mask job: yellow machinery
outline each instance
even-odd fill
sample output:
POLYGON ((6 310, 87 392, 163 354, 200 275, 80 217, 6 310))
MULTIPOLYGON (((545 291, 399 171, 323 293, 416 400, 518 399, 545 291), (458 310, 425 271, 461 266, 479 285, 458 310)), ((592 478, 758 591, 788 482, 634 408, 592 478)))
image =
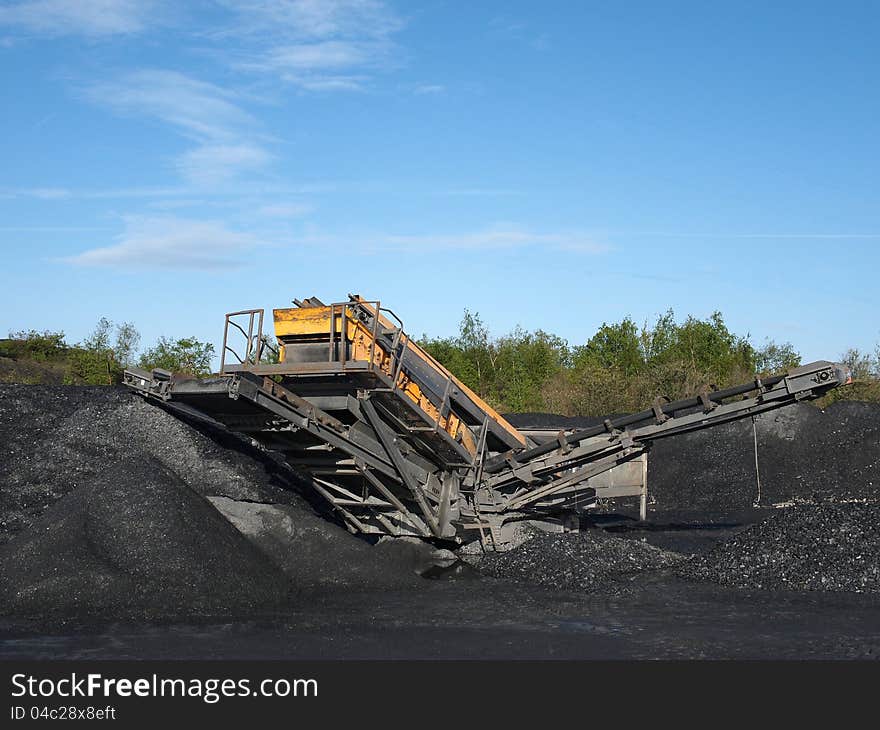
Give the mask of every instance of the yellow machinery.
MULTIPOLYGON (((526 446, 525 438, 493 409, 383 315, 378 302, 367 302, 354 295, 349 303, 325 306, 311 301, 298 307, 274 310, 275 334, 280 347, 279 360, 285 375, 300 375, 306 372, 315 377, 316 369, 325 370, 325 363, 341 363, 343 372, 360 365, 390 381, 393 391, 417 407, 413 412, 426 415, 428 423, 437 431, 441 430, 460 446, 471 460, 476 459, 477 445, 474 435, 466 424, 467 413, 457 413, 459 401, 468 400, 468 412, 478 412, 477 418, 488 417, 508 438, 511 447, 526 446), (390 349, 381 345, 377 338, 393 333, 390 349)), ((327 372, 338 373, 333 367, 327 372)))
POLYGON ((657 401, 650 410, 605 421, 592 429, 554 434, 540 442, 519 432, 407 335, 398 316, 377 302, 350 295, 347 302, 326 305, 314 298, 295 302, 295 307, 274 310, 274 329, 279 348, 272 349, 263 334, 264 310, 249 310, 227 314, 219 377, 196 379, 160 371, 127 370, 125 384, 188 418, 196 417, 254 438, 270 449, 280 451, 353 532, 369 535, 410 535, 452 543, 477 538, 490 548, 502 547, 509 538, 511 525, 523 520, 569 526, 577 512, 594 506, 597 492, 590 480, 624 464, 641 460, 653 440, 750 416, 822 394, 849 379, 845 368, 828 362, 813 363, 780 376, 672 403, 657 401))

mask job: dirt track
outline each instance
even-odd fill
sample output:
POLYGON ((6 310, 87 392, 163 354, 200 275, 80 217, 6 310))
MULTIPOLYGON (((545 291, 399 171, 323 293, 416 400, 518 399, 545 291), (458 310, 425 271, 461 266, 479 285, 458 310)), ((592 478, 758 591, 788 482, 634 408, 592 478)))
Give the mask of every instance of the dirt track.
POLYGON ((545 538, 482 564, 483 576, 465 568, 446 572, 447 581, 417 578, 431 556, 406 544, 371 546, 324 519, 297 492, 298 476, 272 457, 235 438, 200 431, 119 389, 0 386, 0 570, 0 655, 15 656, 743 656, 877 657, 880 649, 876 504, 823 504, 833 497, 877 501, 880 409, 862 404, 842 403, 822 413, 805 404, 759 420, 764 505, 793 500, 806 503, 794 510, 756 509, 751 424, 736 424, 659 444, 651 454, 652 525, 605 518, 588 534, 545 538))

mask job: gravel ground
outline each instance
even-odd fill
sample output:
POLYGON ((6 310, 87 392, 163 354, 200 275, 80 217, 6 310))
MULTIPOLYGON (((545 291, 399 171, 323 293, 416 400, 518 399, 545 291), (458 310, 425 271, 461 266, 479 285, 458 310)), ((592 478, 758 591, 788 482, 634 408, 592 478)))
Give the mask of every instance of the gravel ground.
POLYGON ((695 558, 680 570, 684 577, 730 586, 775 590, 836 591, 880 593, 880 504, 841 504, 827 503, 818 505, 805 505, 781 510, 770 518, 726 540, 706 554, 695 558))
POLYGON ((643 542, 615 537, 594 529, 579 533, 558 533, 539 536, 508 552, 497 554, 487 554, 479 559, 478 568, 483 574, 498 578, 535 584, 559 590, 570 589, 589 591, 612 591, 622 587, 621 580, 634 574, 669 568, 678 564, 686 558, 680 554, 662 550, 643 542))

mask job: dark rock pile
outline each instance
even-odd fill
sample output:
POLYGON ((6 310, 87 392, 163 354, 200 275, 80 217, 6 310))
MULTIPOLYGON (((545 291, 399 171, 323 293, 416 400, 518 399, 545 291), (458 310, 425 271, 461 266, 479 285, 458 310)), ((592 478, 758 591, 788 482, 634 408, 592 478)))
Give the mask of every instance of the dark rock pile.
POLYGON ((205 500, 156 461, 142 458, 139 462, 111 465, 88 485, 62 498, 26 531, 0 549, 0 613, 35 616, 160 618, 185 614, 189 616, 244 615, 282 605, 292 588, 286 576, 205 500))
MULTIPOLYGON (((760 503, 766 505, 796 501, 857 499, 880 500, 880 405, 842 400, 821 411, 810 404, 799 404, 760 416, 757 420, 758 450, 761 482, 760 503)), ((751 420, 745 420, 656 442, 649 455, 649 489, 653 512, 726 512, 749 508, 759 497, 754 464, 754 439, 751 420)))
MULTIPOLYGON (((849 499, 880 500, 880 404, 840 400, 823 411, 810 404, 797 404, 759 416, 756 421, 761 488, 759 493, 755 467, 753 426, 750 418, 655 442, 649 454, 649 482, 650 511, 664 519, 673 514, 685 518, 750 510, 756 502, 763 506, 794 501, 849 499)), ((565 417, 539 413, 524 413, 505 416, 517 427, 531 429, 571 430, 591 427, 602 422, 602 418, 565 417)))
POLYGON ((600 588, 610 590, 615 581, 632 574, 672 567, 687 559, 679 554, 665 551, 643 542, 614 537, 596 529, 578 533, 552 533, 533 538, 513 550, 501 553, 488 553, 480 559, 478 567, 483 574, 512 581, 532 583, 556 589, 570 589, 590 591, 600 588))
POLYGON ((27 527, 59 499, 81 487, 91 485, 109 466, 120 463, 136 464, 147 457, 158 462, 196 492, 204 496, 223 496, 240 500, 307 505, 295 492, 297 476, 232 434, 219 434, 213 438, 120 388, 94 387, 0 385, 0 508, 0 544, 27 527))
MULTIPOLYGON (((283 611, 328 589, 373 590, 420 584, 416 574, 437 560, 436 551, 393 540, 373 547, 318 514, 304 496, 302 477, 276 456, 235 435, 188 423, 120 388, 0 385, 0 614, 28 617, 148 618, 241 616, 283 611)), ((746 530, 682 568, 684 575, 725 585, 847 591, 878 591, 880 505, 874 504, 823 504, 780 512, 765 523, 746 530)), ((758 425, 764 502, 823 500, 850 496, 877 500, 880 462, 880 406, 840 402, 824 413, 805 405, 763 417, 758 425)), ((755 499, 751 425, 748 421, 658 443, 650 457, 649 487, 657 511, 705 513, 749 507, 755 499)), ((580 534, 541 534, 513 551, 481 557, 479 569, 485 575, 561 589, 613 591, 638 574, 681 565, 684 556, 594 529, 580 534)))
POLYGON ((34 616, 127 616, 140 611, 146 616, 236 615, 276 609, 293 595, 335 586, 378 587, 409 585, 418 580, 405 557, 392 550, 379 551, 318 514, 298 492, 302 479, 282 461, 232 434, 195 427, 121 389, 1 385, 0 394, 0 612, 34 616))
POLYGON ((844 504, 826 503, 817 505, 805 505, 781 510, 769 519, 731 537, 706 554, 695 558, 682 569, 682 576, 726 585, 757 589, 880 592, 880 505, 852 503, 844 504))

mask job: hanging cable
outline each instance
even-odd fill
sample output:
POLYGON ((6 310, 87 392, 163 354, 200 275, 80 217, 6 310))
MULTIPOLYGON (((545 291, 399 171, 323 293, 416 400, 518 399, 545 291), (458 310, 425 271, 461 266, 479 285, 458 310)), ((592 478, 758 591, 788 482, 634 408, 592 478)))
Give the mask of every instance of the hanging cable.
POLYGON ((756 415, 751 417, 753 428, 754 456, 757 495, 754 504, 755 507, 760 507, 761 499, 761 485, 759 463, 759 458, 757 434, 757 429, 756 425, 757 421, 756 415))

